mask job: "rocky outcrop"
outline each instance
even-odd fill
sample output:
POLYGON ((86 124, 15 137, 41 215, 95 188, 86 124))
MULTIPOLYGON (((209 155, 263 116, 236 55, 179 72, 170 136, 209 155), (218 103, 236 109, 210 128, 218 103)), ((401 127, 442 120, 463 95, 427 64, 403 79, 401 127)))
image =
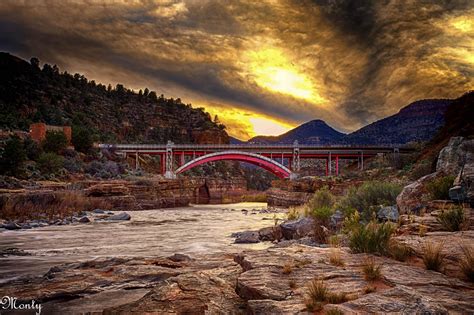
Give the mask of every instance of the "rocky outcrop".
POLYGON ((302 245, 293 245, 284 249, 274 248, 263 251, 247 251, 235 257, 245 271, 237 278, 236 292, 247 301, 250 314, 297 314, 307 311, 306 306, 309 282, 314 279, 323 280, 331 293, 345 293, 349 301, 338 304, 326 304, 324 310, 336 308, 345 313, 356 313, 360 314, 373 313, 416 313, 420 312, 435 313, 468 313, 474 311, 474 288, 471 284, 452 278, 440 273, 425 270, 424 268, 413 266, 382 257, 375 257, 376 263, 381 264, 382 280, 377 283, 366 281, 360 267, 368 257, 362 254, 352 255, 345 249, 341 249, 340 254, 345 266, 335 266, 330 263, 332 248, 314 248, 302 245), (372 287, 375 292, 367 291, 366 287, 372 287))
POLYGON ((350 187, 361 185, 363 181, 355 180, 346 180, 341 182, 331 178, 311 177, 306 177, 296 180, 277 180, 272 182, 272 187, 267 192, 268 207, 286 207, 302 205, 310 199, 316 191, 326 186, 332 194, 336 196, 341 196, 345 194, 350 187))
POLYGON ((455 176, 454 189, 449 195, 460 201, 467 201, 472 203, 474 199, 474 140, 467 140, 461 137, 452 137, 449 144, 441 150, 437 161, 436 172, 425 176, 410 184, 404 188, 397 198, 397 205, 401 214, 410 213, 419 213, 420 209, 426 206, 427 202, 431 199, 426 188, 427 184, 438 178, 445 176, 455 176))

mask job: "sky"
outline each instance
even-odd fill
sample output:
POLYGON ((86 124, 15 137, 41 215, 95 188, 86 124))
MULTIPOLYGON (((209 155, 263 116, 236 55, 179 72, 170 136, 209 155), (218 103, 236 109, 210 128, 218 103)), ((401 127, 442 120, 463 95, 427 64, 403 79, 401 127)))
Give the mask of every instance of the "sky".
POLYGON ((350 132, 376 120, 395 113, 401 108, 418 99, 437 98, 454 98, 474 88, 474 1, 470 0, 292 0, 109 0, 1 0, 0 5, 0 51, 6 51, 29 60, 32 56, 72 73, 78 72, 97 82, 114 85, 120 83, 135 90, 148 88, 166 96, 177 98, 196 107, 203 107, 227 126, 229 135, 245 140, 257 135, 277 135, 311 119, 322 119, 339 131, 350 132))

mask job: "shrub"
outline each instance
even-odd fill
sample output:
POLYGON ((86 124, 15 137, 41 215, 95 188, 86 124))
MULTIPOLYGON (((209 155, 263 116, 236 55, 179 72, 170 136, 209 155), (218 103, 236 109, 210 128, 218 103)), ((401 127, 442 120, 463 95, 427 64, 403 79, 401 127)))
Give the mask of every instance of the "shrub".
POLYGON ((442 254, 443 244, 435 244, 431 242, 426 242, 423 247, 423 261, 425 266, 427 270, 431 270, 440 272, 444 264, 445 254, 442 254))
POLYGON ((287 219, 290 220, 294 220, 299 218, 300 216, 304 211, 303 207, 299 206, 300 207, 290 207, 287 214, 287 219))
POLYGON ((8 198, 0 209, 0 217, 10 220, 43 219, 51 219, 57 217, 62 217, 71 216, 74 212, 85 211, 90 211, 97 208, 104 209, 112 209, 112 205, 108 202, 100 198, 86 197, 76 192, 56 192, 53 199, 48 195, 39 195, 33 194, 27 198, 15 198, 15 196, 8 198))
POLYGON ((369 257, 364 264, 362 269, 364 274, 364 278, 368 281, 373 281, 382 279, 381 278, 381 266, 376 264, 375 260, 373 257, 369 257))
POLYGON ((62 131, 47 131, 46 134, 45 138, 42 143, 42 147, 45 152, 50 152, 58 154, 62 152, 67 147, 68 143, 68 141, 65 135, 62 131))
POLYGON ((372 221, 367 224, 368 225, 360 224, 349 232, 349 246, 353 252, 358 253, 375 253, 384 254, 388 252, 389 248, 389 243, 391 236, 394 231, 394 226, 390 223, 383 223, 379 224, 374 221, 372 221))
POLYGON ((456 231, 460 231, 462 227, 465 220, 464 211, 462 207, 461 206, 457 206, 448 210, 443 210, 439 215, 436 220, 442 225, 445 230, 453 232, 456 231))
POLYGON ((414 166, 411 170, 410 177, 412 180, 416 180, 424 176, 429 174, 433 171, 432 169, 431 162, 427 160, 422 160, 414 165, 414 166))
POLYGON ((421 224, 419 226, 419 233, 418 233, 420 237, 424 237, 426 235, 427 231, 427 227, 425 225, 421 224))
POLYGON ((436 200, 448 200, 449 198, 449 190, 453 185, 454 180, 455 176, 446 176, 435 179, 429 183, 428 183, 426 187, 432 198, 436 200))
POLYGON ((52 152, 48 152, 46 153, 42 153, 39 157, 37 161, 38 167, 42 174, 48 175, 52 174, 56 174, 63 168, 64 164, 64 158, 52 152))
POLYGON ((309 296, 311 300, 321 302, 325 301, 327 297, 328 291, 328 290, 324 282, 320 280, 315 279, 310 282, 308 289, 309 296))
POLYGON ((325 187, 321 189, 317 191, 316 191, 312 198, 309 200, 308 204, 307 204, 310 210, 313 210, 319 208, 332 208, 335 202, 335 198, 332 194, 328 189, 329 188, 325 187))
POLYGON ((327 302, 332 304, 336 304, 343 303, 349 300, 347 294, 343 292, 339 293, 335 292, 330 292, 325 284, 322 280, 314 279, 309 283, 308 289, 308 299, 306 304, 307 308, 311 311, 320 310, 324 302, 327 302))
POLYGON ((396 260, 403 262, 407 260, 412 254, 412 250, 407 246, 403 244, 399 244, 395 242, 390 242, 389 249, 389 256, 396 260))
POLYGON ((365 183, 359 187, 353 187, 345 198, 341 200, 340 205, 346 212, 349 210, 355 209, 361 213, 363 213, 363 218, 367 220, 371 218, 374 207, 379 207, 380 205, 389 206, 396 203, 396 198, 403 188, 396 184, 385 182, 372 181, 365 183))
POLYGON ((474 282, 474 251, 472 247, 465 245, 467 246, 461 246, 462 251, 464 257, 461 259, 460 264, 461 270, 469 281, 474 282))
POLYGON ((332 248, 329 255, 329 260, 332 265, 337 266, 344 266, 345 264, 341 256, 341 252, 339 248, 332 248))
POLYGON ((310 213, 314 220, 314 237, 316 242, 321 243, 327 243, 328 231, 327 227, 329 226, 330 215, 331 216, 333 212, 331 208, 327 207, 319 207, 321 208, 316 208, 310 213))
POLYGON ((335 308, 331 308, 327 310, 325 314, 328 315, 341 315, 345 314, 340 310, 335 308))
POLYGON ((13 176, 18 176, 23 173, 23 169, 24 163, 26 159, 26 153, 23 142, 21 140, 18 136, 13 136, 8 140, 3 148, 0 159, 0 173, 13 176))
POLYGON ((342 292, 338 293, 337 292, 335 293, 329 292, 327 296, 327 302, 329 302, 331 304, 338 304, 343 303, 348 301, 349 299, 346 293, 342 292))
POLYGON ((72 143, 77 151, 85 153, 87 153, 92 149, 93 145, 93 140, 92 135, 89 129, 79 126, 75 125, 72 129, 72 143))

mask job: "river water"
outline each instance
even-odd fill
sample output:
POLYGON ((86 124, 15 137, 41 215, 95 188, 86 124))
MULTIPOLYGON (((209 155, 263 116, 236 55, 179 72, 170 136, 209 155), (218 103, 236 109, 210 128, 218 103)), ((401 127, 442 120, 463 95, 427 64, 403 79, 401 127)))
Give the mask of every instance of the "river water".
MULTIPOLYGON (((0 257, 0 282, 4 282, 22 275, 31 274, 37 275, 45 273, 50 267, 63 263, 76 262, 94 259, 100 257, 146 257, 167 256, 177 253, 192 255, 196 254, 226 252, 237 252, 243 249, 264 249, 272 244, 268 242, 253 244, 234 244, 231 234, 238 231, 253 230, 274 225, 274 214, 252 211, 266 208, 266 203, 241 203, 222 205, 198 205, 180 208, 139 211, 130 211, 131 220, 118 222, 94 222, 86 224, 77 224, 58 226, 51 226, 27 230, 9 231, 0 229, 0 252, 8 248, 18 248, 32 255, 0 257), (250 210, 247 214, 242 209, 250 210)), ((275 214, 281 218, 283 214, 275 214)))

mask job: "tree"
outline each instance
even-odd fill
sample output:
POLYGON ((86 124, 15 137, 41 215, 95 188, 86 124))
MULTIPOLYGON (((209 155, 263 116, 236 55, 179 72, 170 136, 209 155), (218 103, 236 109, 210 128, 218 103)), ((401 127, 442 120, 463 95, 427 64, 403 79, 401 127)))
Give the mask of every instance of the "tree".
POLYGON ((58 154, 62 152, 67 147, 68 143, 68 141, 65 135, 62 131, 47 131, 46 136, 42 143, 42 147, 45 152, 52 152, 58 154))
POLYGON ((40 170, 42 174, 48 175, 57 173, 63 168, 64 164, 64 158, 52 152, 48 152, 46 153, 42 153, 39 157, 37 162, 39 170, 40 170))
POLYGON ((0 160, 0 173, 5 175, 18 176, 22 174, 24 162, 26 161, 26 154, 23 143, 18 136, 12 136, 6 143, 2 152, 0 160))
POLYGON ((145 97, 149 95, 149 89, 147 88, 146 87, 143 94, 145 97))
POLYGON ((88 153, 93 146, 93 142, 92 135, 88 128, 83 127, 79 126, 73 126, 72 131, 72 143, 77 151, 85 153, 88 153))
POLYGON ((33 56, 30 60, 30 64, 36 69, 39 69, 39 63, 40 63, 38 58, 34 57, 33 56))

